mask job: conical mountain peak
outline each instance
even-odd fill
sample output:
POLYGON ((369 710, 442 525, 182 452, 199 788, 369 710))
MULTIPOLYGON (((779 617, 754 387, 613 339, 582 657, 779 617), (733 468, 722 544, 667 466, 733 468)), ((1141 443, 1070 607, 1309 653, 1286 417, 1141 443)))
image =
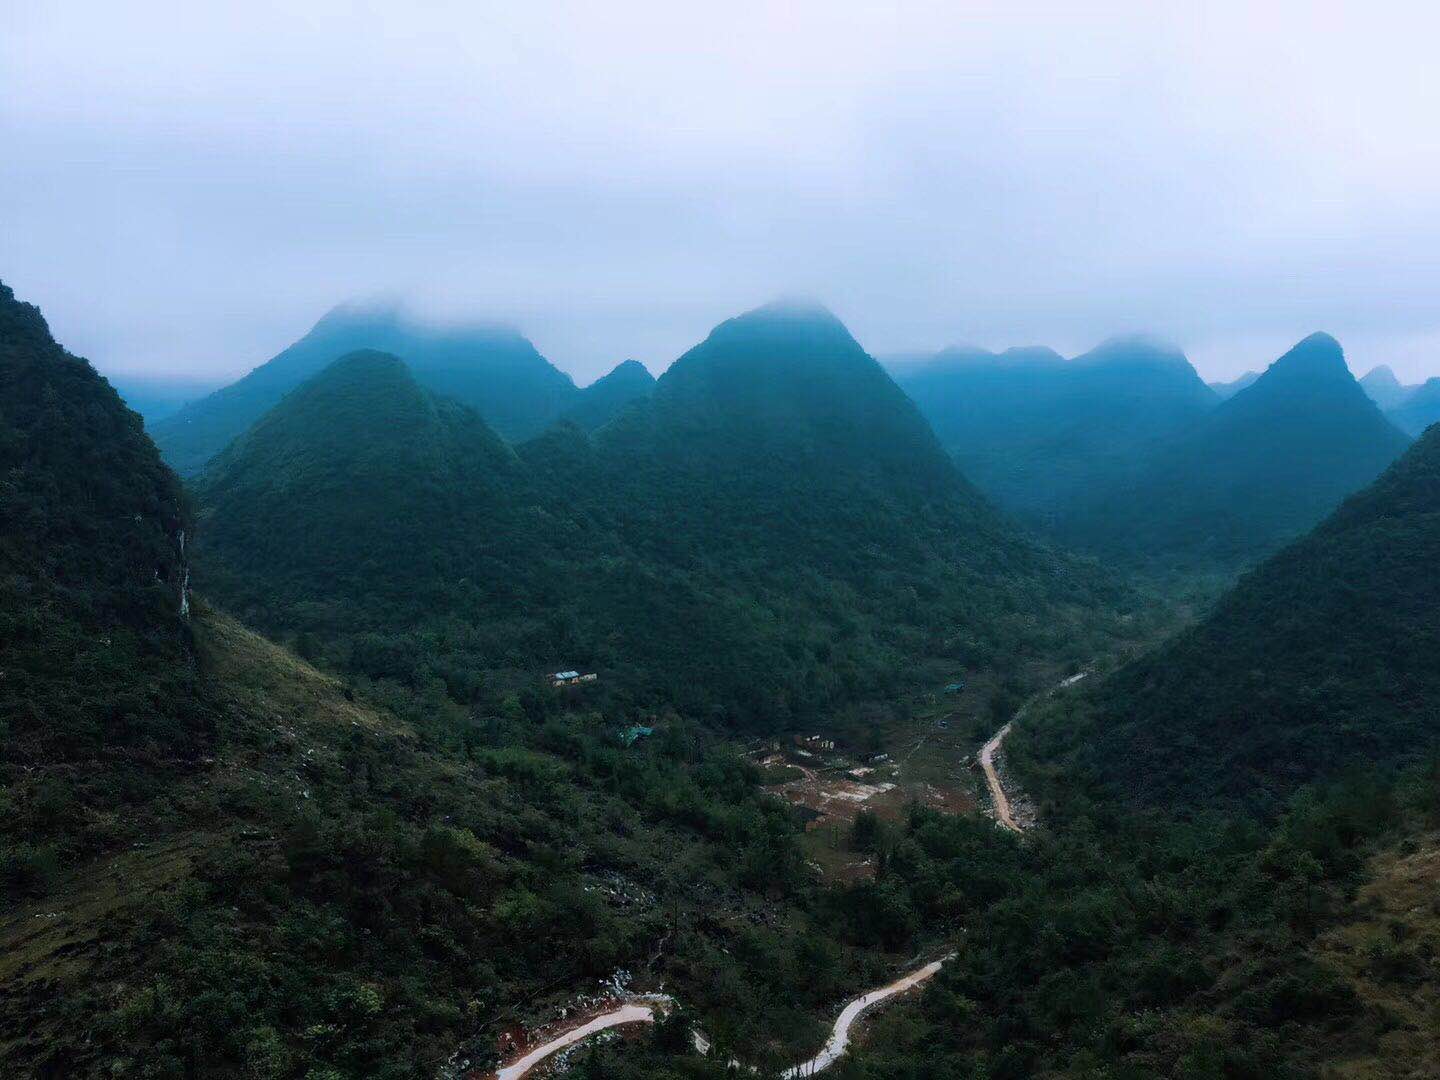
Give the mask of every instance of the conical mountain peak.
POLYGON ((328 485, 340 477, 371 478, 376 482, 405 477, 408 482, 424 482, 510 461, 515 455, 473 410, 424 389, 401 358, 379 350, 359 350, 346 354, 286 396, 209 465, 200 486, 214 490, 251 485, 328 485))
POLYGON ((1273 363, 1257 382, 1257 386, 1280 379, 1337 380, 1349 383, 1355 381, 1346 364, 1343 349, 1338 341, 1327 332, 1315 332, 1304 338, 1273 363))
POLYGON ((862 351, 843 323, 827 308, 813 301, 797 299, 781 299, 751 310, 722 323, 713 329, 706 342, 734 343, 742 342, 786 349, 798 347, 803 349, 826 348, 844 348, 862 351))
POLYGON ((632 359, 622 362, 608 373, 579 391, 579 400, 565 415, 562 422, 568 422, 586 431, 593 431, 610 422, 633 403, 648 398, 653 391, 656 380, 644 365, 632 359))
POLYGON ((655 378, 642 363, 633 359, 628 359, 618 364, 608 373, 585 389, 589 389, 604 383, 617 383, 654 386, 655 378))
POLYGON ((317 376, 314 382, 318 385, 354 379, 396 381, 413 385, 414 380, 404 362, 392 353, 371 349, 360 349, 342 356, 317 376))

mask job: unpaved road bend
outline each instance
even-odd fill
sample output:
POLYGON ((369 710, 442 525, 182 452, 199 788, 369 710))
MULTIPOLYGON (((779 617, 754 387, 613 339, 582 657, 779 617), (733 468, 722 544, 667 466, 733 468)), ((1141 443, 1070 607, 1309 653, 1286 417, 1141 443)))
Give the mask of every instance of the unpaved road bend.
MULTIPOLYGON (((491 1074, 494 1080, 521 1080, 555 1054, 603 1031, 636 1023, 652 1023, 673 1005, 673 1001, 662 995, 651 995, 636 1000, 580 1023, 530 1051, 519 1059, 491 1074)), ((815 1057, 785 1070, 781 1075, 787 1080, 813 1076, 829 1068, 847 1052, 852 1030, 864 1014, 891 999, 930 980, 953 955, 953 953, 913 971, 887 985, 871 991, 849 1002, 838 1017, 825 1044, 815 1057)), ((693 1035, 695 1048, 702 1054, 709 1054, 711 1044, 698 1032, 693 1035)), ((753 1072, 754 1068, 732 1060, 729 1066, 753 1072)))
MULTIPOLYGON (((1010 802, 1004 790, 994 763, 994 758, 1015 722, 1036 698, 1031 698, 1018 710, 1012 720, 1006 723, 982 748, 979 755, 979 761, 991 795, 997 821, 1002 827, 1017 833, 1023 832, 1023 827, 1015 820, 1010 802)), ((1090 673, 1082 671, 1063 680, 1050 690, 1043 691, 1038 696, 1045 696, 1073 685, 1085 678, 1090 673)))

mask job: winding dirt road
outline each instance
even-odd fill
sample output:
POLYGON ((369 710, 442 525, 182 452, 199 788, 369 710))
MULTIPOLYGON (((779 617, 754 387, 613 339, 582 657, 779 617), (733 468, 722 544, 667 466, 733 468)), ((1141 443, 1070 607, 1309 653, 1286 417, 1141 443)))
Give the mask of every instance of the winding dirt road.
POLYGON ((814 1058, 785 1070, 781 1075, 786 1079, 812 1076, 830 1067, 846 1053, 851 1029, 865 1012, 895 996, 920 985, 934 976, 951 956, 948 955, 940 960, 934 961, 883 987, 872 991, 850 1002, 835 1023, 830 1036, 821 1051, 814 1058))
POLYGON ((1021 826, 1014 820, 1009 800, 1004 790, 994 765, 994 756, 1012 727, 1013 720, 1004 725, 981 749, 979 759, 991 796, 998 824, 1007 829, 1019 833, 1023 831, 1021 826))
MULTIPOLYGON (((653 1022, 675 1004, 672 999, 661 995, 649 995, 626 1003, 607 1012, 582 1021, 490 1075, 491 1080, 521 1080, 554 1055, 601 1032, 628 1025, 653 1022)), ((816 1056, 783 1071, 784 1080, 795 1080, 816 1075, 832 1066, 847 1052, 853 1027, 866 1013, 893 998, 930 980, 954 954, 950 954, 849 1002, 838 1017, 824 1046, 816 1056)), ((999 824, 1017 833, 1021 832, 993 761, 1014 723, 1034 700, 1080 682, 1089 672, 1079 672, 1027 701, 980 750, 979 760, 991 794, 999 824)), ((694 1046, 701 1054, 709 1054, 712 1044, 697 1031, 693 1035, 694 1046)), ((730 1067, 754 1071, 753 1067, 731 1060, 730 1067)), ((808 777, 814 779, 814 771, 796 765, 808 777)))
MULTIPOLYGON (((1012 719, 1003 726, 982 748, 979 755, 979 761, 991 795, 997 821, 1002 827, 1017 833, 1022 833, 1024 827, 1015 820, 1010 802, 1004 790, 994 763, 994 758, 1013 725, 1036 698, 1032 697, 1023 704, 1012 719)), ((1054 687, 1035 697, 1045 696, 1078 683, 1087 676, 1089 672, 1080 672, 1063 680, 1054 687)))
MULTIPOLYGON (((853 1027, 869 1010, 931 979, 954 954, 950 954, 907 974, 887 985, 869 992, 849 1002, 838 1017, 825 1044, 816 1056, 784 1071, 782 1075, 787 1080, 813 1076, 829 1068, 846 1053, 853 1027)), ((636 1023, 652 1023, 674 1002, 662 996, 652 996, 627 1004, 592 1018, 558 1035, 490 1075, 495 1080, 521 1080, 553 1055, 603 1031, 636 1023)), ((697 1032, 693 1037, 696 1050, 707 1055, 711 1048, 710 1042, 697 1032)), ((732 1060, 731 1067, 756 1070, 732 1060)))

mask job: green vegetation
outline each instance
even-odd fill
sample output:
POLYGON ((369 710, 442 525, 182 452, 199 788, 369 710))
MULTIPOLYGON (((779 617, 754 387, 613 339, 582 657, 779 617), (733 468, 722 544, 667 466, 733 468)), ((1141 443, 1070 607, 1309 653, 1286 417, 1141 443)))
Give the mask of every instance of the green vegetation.
MULTIPOLYGON (((1273 831, 1237 820, 1174 825, 1159 819, 1131 820, 1099 807, 1071 816, 1052 816, 1047 831, 1001 859, 960 846, 964 822, 922 825, 915 840, 930 858, 901 871, 897 889, 924 896, 944 881, 965 913, 963 947, 916 1008, 879 1018, 872 1032, 873 1052, 860 1052, 836 1070, 839 1079, 986 1076, 998 1080, 1151 1076, 1290 1078, 1323 1076, 1340 1057, 1369 1056, 1394 1062, 1393 1044, 1434 1043, 1433 1014, 1395 1015, 1372 1005, 1333 948, 1334 935, 1371 918, 1353 891, 1368 876, 1370 852, 1392 848, 1417 829, 1433 829, 1434 781, 1411 775, 1398 784, 1362 777, 1299 798, 1273 831), (926 826, 949 834, 949 850, 923 838, 926 826)), ((1433 1000, 1440 987, 1440 972, 1423 938, 1406 942, 1388 970, 1367 963, 1365 976, 1411 1001, 1433 1000)))
POLYGON ((1053 553, 1017 533, 968 488, 902 393, 828 313, 767 308, 723 325, 664 374, 653 393, 591 437, 565 424, 512 452, 472 412, 424 393, 398 361, 371 354, 348 357, 296 391, 221 456, 196 486, 203 513, 197 581, 242 619, 334 668, 497 710, 508 694, 530 694, 546 670, 581 668, 601 676, 593 692, 632 712, 669 708, 733 729, 766 730, 811 721, 850 701, 897 694, 918 662, 941 657, 960 669, 1024 655, 1083 654, 1106 636, 1104 605, 1127 600, 1095 566, 1053 553))
POLYGON ((587 431, 593 431, 608 423, 633 402, 644 400, 654 391, 655 379, 643 365, 633 360, 626 360, 606 375, 580 390, 578 402, 566 412, 564 419, 587 431))
POLYGON ((394 307, 341 306, 328 313, 303 338, 237 381, 156 421, 150 429, 166 461, 183 476, 194 475, 291 391, 343 355, 360 350, 383 350, 403 357, 424 386, 476 408, 506 439, 523 439, 536 434, 584 399, 571 380, 542 357, 527 340, 510 327, 487 325, 442 329, 419 324, 394 307))
MULTIPOLYGON (((403 721, 217 615, 201 610, 196 623, 200 688, 219 718, 211 759, 139 792, 122 848, 93 861, 73 859, 37 900, 8 912, 1 924, 0 1063, 69 1076, 140 1070, 140 1075, 293 1076, 315 1075, 428 1076, 460 1046, 482 1060, 518 1006, 565 999, 620 969, 677 986, 726 1045, 765 1048, 777 1027, 796 1043, 815 1036, 809 1014, 842 988, 878 977, 888 960, 875 952, 830 946, 832 916, 819 904, 794 844, 799 825, 781 805, 758 796, 753 776, 723 745, 672 716, 656 737, 626 749, 605 716, 540 709, 515 719, 420 712, 403 721)), ((72 821, 62 827, 89 851, 114 838, 72 821)))
MULTIPOLYGON (((840 839, 875 875, 821 887, 797 810, 762 793, 732 734, 816 722, 858 747, 877 746, 883 725, 931 724, 953 700, 906 701, 911 686, 967 680, 952 745, 971 745, 1009 717, 1039 672, 1115 654, 1151 624, 1109 611, 1135 602, 1099 569, 1027 540, 967 485, 904 395, 827 312, 774 306, 725 323, 645 393, 512 448, 475 410, 434 392, 393 354, 353 351, 283 395, 200 478, 193 518, 178 482, 106 381, 54 343, 38 313, 0 288, 0 932, 0 1068, 6 1075, 267 1078, 417 1078, 492 1062, 505 1029, 548 1017, 618 972, 677 995, 685 1010, 636 1038, 582 1048, 569 1074, 589 1080, 719 1080, 732 1053, 770 1074, 816 1050, 839 1003, 927 955, 958 953, 921 998, 876 1017, 835 1078, 1373 1078, 1434 1072, 1440 941, 1432 898, 1440 858, 1440 621, 1440 428, 1302 539, 1249 574, 1198 625, 1097 682, 1033 705, 1007 742, 1007 764, 1044 819, 1023 841, 981 819, 923 809, 857 814, 840 839), (287 652, 187 594, 193 546, 197 581, 244 619, 294 645, 287 652), (542 674, 561 665, 599 672, 595 685, 557 690, 542 674), (690 1051, 692 1022, 717 1044, 710 1060, 690 1051)), ((1324 431, 1349 393, 1329 341, 1311 339, 1203 421, 1238 438, 1281 397, 1305 402, 1324 431)), ((1264 509, 1264 529, 1298 527, 1300 500, 1264 509)))
POLYGON ((1048 350, 1016 350, 1000 355, 954 349, 923 365, 899 368, 901 380, 965 473, 1004 506, 1045 528, 1063 543, 1163 575, 1229 574, 1257 561, 1311 528, 1348 495, 1371 481, 1404 450, 1408 438, 1382 415, 1349 373, 1339 344, 1318 333, 1301 342, 1260 376, 1218 399, 1178 352, 1142 341, 1117 340, 1067 362, 1048 350))
POLYGON ((1073 541, 1126 559, 1203 567, 1212 565, 1243 567, 1259 560, 1314 527, 1347 495, 1367 485, 1407 447, 1409 439, 1386 419, 1351 376, 1338 343, 1326 334, 1314 334, 1297 344, 1250 386, 1238 392, 1148 460, 1140 476, 1092 501, 1064 533, 1073 541))
POLYGON ((1009 511, 1065 534, 1065 524, 1099 491, 1111 490, 1131 480, 1156 445, 1197 423, 1218 400, 1178 350, 1140 338, 1110 340, 1085 355, 1068 360, 1045 348, 1013 349, 998 355, 975 349, 949 349, 923 364, 897 367, 897 379, 927 418, 966 476, 1009 511))
POLYGON ((1297 786, 1357 763, 1384 764, 1422 756, 1440 734, 1440 556, 1440 430, 1432 430, 1372 486, 1349 499, 1315 531, 1251 573, 1197 626, 1119 672, 1071 715, 1037 733, 1031 756, 1104 781, 1129 799, 1157 806, 1204 806, 1222 798, 1261 812, 1281 803, 1297 786))
POLYGON ((123 832, 130 794, 154 775, 181 776, 206 752, 213 734, 213 716, 195 692, 188 628, 180 613, 186 572, 183 548, 191 523, 179 484, 143 433, 141 422, 86 362, 71 356, 53 342, 41 314, 0 284, 0 639, 5 653, 0 678, 0 889, 10 896, 40 891, 75 849, 101 846, 106 829, 123 832), (75 831, 81 821, 92 822, 82 838, 75 831))

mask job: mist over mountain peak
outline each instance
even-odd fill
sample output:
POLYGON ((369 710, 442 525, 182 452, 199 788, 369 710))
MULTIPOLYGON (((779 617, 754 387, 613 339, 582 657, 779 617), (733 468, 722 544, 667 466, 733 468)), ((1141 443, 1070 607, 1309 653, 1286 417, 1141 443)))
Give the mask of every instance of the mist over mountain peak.
POLYGON ((1274 362, 1261 377, 1261 383, 1278 375, 1308 377, 1322 376, 1355 381, 1346 364, 1343 348, 1335 337, 1323 331, 1317 331, 1305 337, 1274 362))
POLYGON ((1100 364, 1129 364, 1183 366, 1190 367, 1189 361, 1182 350, 1174 343, 1154 335, 1143 333, 1131 333, 1107 338, 1090 351, 1074 358, 1076 363, 1100 364))

